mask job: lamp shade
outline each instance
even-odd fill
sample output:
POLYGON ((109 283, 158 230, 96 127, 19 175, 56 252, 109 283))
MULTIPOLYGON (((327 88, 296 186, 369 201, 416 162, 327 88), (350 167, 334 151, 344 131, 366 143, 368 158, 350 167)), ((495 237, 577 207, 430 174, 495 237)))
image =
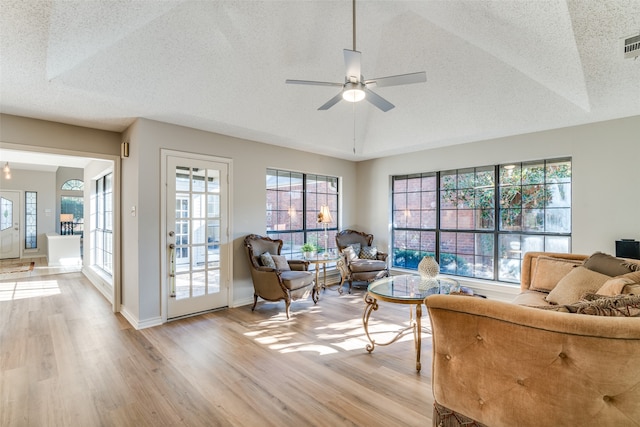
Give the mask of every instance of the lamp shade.
POLYGON ((60 214, 60 222, 73 222, 74 218, 74 215, 72 214, 60 214))
POLYGON ((332 222, 333 220, 328 206, 321 206, 320 213, 319 211, 318 218, 318 222, 327 224, 332 222))

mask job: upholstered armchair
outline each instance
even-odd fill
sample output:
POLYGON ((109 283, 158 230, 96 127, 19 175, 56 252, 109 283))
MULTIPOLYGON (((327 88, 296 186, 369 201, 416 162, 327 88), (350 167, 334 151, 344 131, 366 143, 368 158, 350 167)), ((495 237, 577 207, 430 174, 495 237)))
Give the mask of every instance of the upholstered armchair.
POLYGON ((314 280, 315 275, 308 271, 309 262, 301 260, 286 260, 280 253, 284 242, 253 234, 245 237, 244 243, 249 262, 254 289, 254 303, 252 307, 252 312, 255 308, 259 297, 268 301, 274 301, 285 300, 286 316, 290 318, 290 307, 291 301, 308 298, 310 294, 315 304, 319 300, 314 280))
POLYGON ((336 234, 336 242, 340 255, 337 266, 341 274, 341 282, 339 287, 340 291, 345 281, 349 282, 349 293, 351 293, 352 286, 354 281, 364 281, 368 283, 372 281, 389 275, 387 263, 387 254, 377 250, 373 244, 373 235, 353 230, 347 229, 336 234))

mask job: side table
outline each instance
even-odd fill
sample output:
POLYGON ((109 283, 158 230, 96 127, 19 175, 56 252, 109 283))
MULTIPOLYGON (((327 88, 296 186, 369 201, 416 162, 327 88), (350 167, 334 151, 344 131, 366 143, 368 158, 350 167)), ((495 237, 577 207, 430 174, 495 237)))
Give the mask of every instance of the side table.
MULTIPOLYGON (((326 258, 322 256, 316 256, 309 258, 304 258, 308 261, 315 264, 315 284, 316 294, 319 295, 320 289, 327 289, 326 267, 328 263, 337 262, 339 257, 334 256, 330 256, 326 258), (322 285, 320 285, 319 276, 320 266, 322 266, 323 272, 323 280, 322 285)), ((338 290, 341 295, 342 293, 342 285, 338 290)))

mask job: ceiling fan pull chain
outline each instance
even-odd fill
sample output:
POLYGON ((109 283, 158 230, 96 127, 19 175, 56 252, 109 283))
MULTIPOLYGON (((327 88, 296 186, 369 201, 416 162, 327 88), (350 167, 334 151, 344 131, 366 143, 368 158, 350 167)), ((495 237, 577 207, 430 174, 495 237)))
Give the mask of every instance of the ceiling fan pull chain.
POLYGON ((353 113, 354 120, 353 121, 353 153, 355 156, 356 152, 356 104, 354 103, 352 103, 353 113))

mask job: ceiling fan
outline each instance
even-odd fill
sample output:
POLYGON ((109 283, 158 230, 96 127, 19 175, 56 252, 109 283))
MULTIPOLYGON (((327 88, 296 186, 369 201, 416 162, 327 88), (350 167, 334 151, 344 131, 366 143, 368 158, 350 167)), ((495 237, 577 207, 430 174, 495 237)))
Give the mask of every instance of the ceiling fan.
POLYGON ((300 80, 295 80, 287 79, 286 84, 295 84, 342 87, 342 91, 318 108, 318 110, 327 110, 343 99, 349 102, 358 102, 365 99, 372 104, 384 112, 386 112, 395 107, 392 103, 370 90, 370 88, 404 85, 409 84, 426 82, 426 71, 378 78, 365 80, 361 74, 361 52, 356 50, 356 23, 355 0, 353 0, 353 50, 344 49, 344 57, 346 69, 345 82, 341 83, 300 80))

